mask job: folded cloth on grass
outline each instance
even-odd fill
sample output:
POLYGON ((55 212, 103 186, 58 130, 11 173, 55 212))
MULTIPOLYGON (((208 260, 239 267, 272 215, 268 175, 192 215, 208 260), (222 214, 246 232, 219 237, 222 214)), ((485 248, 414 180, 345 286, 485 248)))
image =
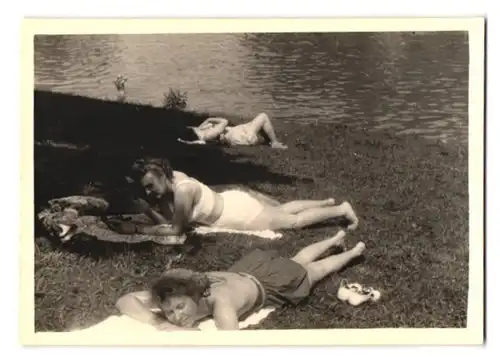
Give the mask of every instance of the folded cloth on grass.
MULTIPOLYGON (((114 231, 108 227, 101 217, 105 215, 109 205, 104 199, 86 196, 69 196, 71 197, 60 198, 49 201, 49 207, 41 211, 38 215, 38 217, 44 227, 51 233, 59 237, 63 242, 71 240, 76 234, 83 234, 102 241, 120 243, 131 243, 152 242, 164 245, 174 245, 184 243, 175 237, 146 235, 140 234, 122 234, 114 231)), ((198 226, 192 230, 193 233, 201 235, 220 233, 226 233, 252 235, 266 239, 277 239, 282 237, 282 234, 269 230, 254 231, 236 230, 218 227, 198 226)), ((120 215, 124 218, 136 223, 152 224, 150 220, 142 214, 134 214, 132 215, 120 215)))
MULTIPOLYGON (((114 315, 107 318, 101 322, 87 328, 79 330, 70 330, 69 333, 82 335, 87 334, 114 334, 126 331, 132 331, 136 334, 148 334, 156 332, 161 332, 151 325, 140 322, 125 315, 118 316, 114 315)), ((244 320, 239 322, 239 326, 240 330, 257 325, 270 315, 275 309, 274 307, 265 307, 253 313, 244 320)), ((213 319, 207 319, 198 324, 198 328, 202 331, 218 330, 213 319)))

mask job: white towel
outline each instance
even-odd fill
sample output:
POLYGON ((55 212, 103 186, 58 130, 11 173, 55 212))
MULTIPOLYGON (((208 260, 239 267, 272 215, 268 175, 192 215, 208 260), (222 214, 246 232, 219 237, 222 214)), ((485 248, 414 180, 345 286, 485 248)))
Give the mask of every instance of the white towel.
POLYGON ((283 234, 275 232, 271 230, 260 230, 256 231, 238 230, 221 228, 213 227, 200 226, 200 227, 195 228, 194 233, 204 235, 204 234, 221 233, 243 234, 248 235, 252 235, 267 239, 272 239, 272 240, 281 238, 283 234))
MULTIPOLYGON (((83 335, 98 334, 114 334, 126 331, 132 331, 137 334, 151 334, 149 333, 160 332, 151 325, 140 322, 125 315, 118 316, 111 316, 100 322, 88 328, 79 330, 72 330, 68 333, 83 335)), ((276 309, 273 307, 266 308, 263 308, 252 314, 243 321, 239 323, 240 330, 256 325, 260 323, 276 309)), ((199 323, 198 328, 202 331, 217 330, 213 319, 209 319, 199 323)))
MULTIPOLYGON (((266 307, 268 308, 263 308, 256 312, 252 314, 243 321, 239 322, 239 326, 240 330, 253 326, 257 325, 260 323, 276 309, 273 307, 266 307)), ((198 325, 198 328, 203 331, 212 330, 217 330, 215 323, 213 319, 209 319, 202 322, 198 325)))

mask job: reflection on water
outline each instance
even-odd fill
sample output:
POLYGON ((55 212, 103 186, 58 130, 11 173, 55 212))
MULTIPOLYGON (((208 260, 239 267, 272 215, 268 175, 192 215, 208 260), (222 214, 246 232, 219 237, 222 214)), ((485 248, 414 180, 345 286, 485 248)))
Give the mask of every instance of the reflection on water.
POLYGON ((290 33, 151 35, 98 35, 36 36, 35 41, 35 83, 37 88, 104 98, 115 98, 117 93, 113 82, 119 74, 127 76, 127 98, 160 106, 169 87, 188 93, 189 108, 200 111, 221 112, 251 117, 264 110, 277 122, 301 122, 305 123, 328 122, 356 124, 368 129, 392 129, 400 133, 417 133, 430 138, 458 139, 467 142, 468 113, 468 42, 466 33, 442 32, 438 33, 290 33))

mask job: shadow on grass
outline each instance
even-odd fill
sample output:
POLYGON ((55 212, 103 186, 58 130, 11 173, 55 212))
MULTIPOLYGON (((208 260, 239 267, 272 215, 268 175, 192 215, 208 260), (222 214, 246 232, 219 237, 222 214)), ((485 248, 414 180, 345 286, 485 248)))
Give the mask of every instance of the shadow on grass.
POLYGON ((124 177, 135 158, 147 156, 166 158, 170 161, 174 169, 180 170, 210 185, 241 184, 249 185, 264 181, 274 184, 292 184, 297 178, 271 171, 267 167, 249 160, 248 156, 234 149, 229 153, 222 148, 215 145, 187 145, 177 142, 178 137, 186 126, 197 125, 210 115, 176 110, 170 110, 144 105, 140 105, 93 99, 79 96, 35 90, 34 125, 35 149, 34 155, 35 191, 35 205, 39 206, 49 199, 73 194, 97 195, 111 198, 112 203, 125 204, 131 191, 126 187, 124 177))
MULTIPOLYGON (((367 243, 366 261, 352 261, 339 275, 317 285, 309 298, 296 308, 277 311, 255 329, 366 328, 449 328, 466 327, 469 280, 469 254, 468 145, 457 146, 426 142, 415 136, 372 133, 335 124, 307 126, 288 124, 282 137, 290 147, 285 158, 272 157, 266 148, 222 150, 218 148, 196 147, 141 145, 128 135, 127 143, 117 140, 106 147, 106 137, 92 133, 77 146, 87 146, 85 150, 39 146, 36 155, 36 189, 45 198, 80 193, 88 181, 97 181, 89 193, 104 193, 106 186, 118 196, 121 162, 138 151, 169 156, 175 166, 204 180, 221 181, 217 188, 230 184, 260 184, 260 190, 283 202, 295 199, 321 199, 334 196, 337 201, 350 201, 360 217, 360 227, 345 241, 349 247, 362 240, 367 243), (336 301, 339 278, 344 278, 381 289, 383 297, 380 303, 358 309, 336 301), (269 170, 284 170, 303 179, 273 174, 269 170), (302 182, 309 177, 315 181, 313 185, 302 182), (251 164, 266 165, 268 169, 251 164), (220 169, 212 168, 211 161, 220 169), (241 169, 244 174, 235 174, 241 169)), ((40 297, 35 300, 35 326, 38 331, 63 331, 75 320, 86 323, 103 319, 114 311, 114 302, 125 293, 142 289, 150 278, 161 273, 174 254, 161 245, 149 252, 147 243, 128 247, 144 251, 112 254, 109 249, 119 251, 124 247, 109 243, 107 252, 113 257, 105 259, 94 254, 99 261, 55 250, 35 254, 35 290, 40 297)), ((292 256, 308 244, 334 234, 336 228, 315 226, 314 230, 288 231, 281 241, 261 241, 249 236, 217 236, 217 243, 208 245, 203 235, 204 252, 181 259, 179 266, 205 271, 226 269, 254 247, 276 249, 284 256, 292 256)), ((71 119, 71 104, 98 104, 102 102, 70 96, 45 95, 46 101, 37 112, 41 120, 51 118, 51 109, 59 104, 52 99, 68 99, 67 110, 52 110, 61 119, 71 119)), ((133 105, 97 106, 93 113, 81 106, 74 112, 79 122, 96 117, 102 125, 121 108, 135 110, 133 105)), ((54 118, 36 134, 39 140, 65 141, 57 130, 64 127, 54 118)), ((77 246, 91 255, 95 249, 106 249, 102 243, 77 246)), ((158 120, 172 112, 140 106, 145 112, 158 114, 158 120)), ((70 120, 64 132, 78 132, 77 123, 70 120)), ((160 132, 148 125, 147 132, 157 138, 160 132)), ((110 120, 118 130, 121 120, 110 120)), ((75 144, 79 135, 69 135, 75 144)))
POLYGON ((62 242, 58 239, 48 234, 41 231, 38 238, 36 239, 36 243, 41 252, 46 252, 52 250, 63 251, 76 254, 96 260, 109 259, 127 252, 140 253, 151 253, 160 247, 164 249, 166 253, 174 255, 180 254, 188 256, 194 255, 205 245, 215 243, 215 239, 210 236, 201 236, 193 234, 189 235, 185 244, 177 246, 160 246, 153 242, 143 242, 134 244, 123 242, 112 242, 102 241, 93 236, 81 233, 76 236, 69 242, 62 242))

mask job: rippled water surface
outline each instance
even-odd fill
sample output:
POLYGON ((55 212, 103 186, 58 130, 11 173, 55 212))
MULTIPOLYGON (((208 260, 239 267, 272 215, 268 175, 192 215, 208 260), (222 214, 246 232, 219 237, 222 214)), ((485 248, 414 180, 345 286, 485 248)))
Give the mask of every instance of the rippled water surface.
POLYGON ((355 124, 371 130, 389 128, 398 133, 418 133, 425 137, 466 142, 468 122, 468 41, 466 33, 443 32, 439 33, 298 33, 150 35, 96 35, 36 36, 35 41, 35 88, 102 98, 114 98, 118 94, 113 82, 119 74, 127 77, 126 89, 128 98, 140 102, 162 105, 163 95, 170 87, 188 93, 188 108, 200 111, 221 112, 250 117, 261 111, 267 112, 275 122, 326 123, 330 122, 355 124))

